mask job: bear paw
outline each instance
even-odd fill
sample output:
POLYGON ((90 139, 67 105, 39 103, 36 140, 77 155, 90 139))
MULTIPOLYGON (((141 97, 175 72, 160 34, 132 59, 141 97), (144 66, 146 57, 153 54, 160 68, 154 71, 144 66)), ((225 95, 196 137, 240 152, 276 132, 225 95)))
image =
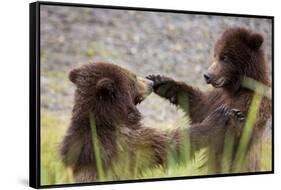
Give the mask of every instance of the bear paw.
POLYGON ((162 75, 148 75, 146 78, 152 81, 153 81, 153 86, 154 90, 157 90, 160 86, 167 85, 169 83, 174 82, 174 80, 168 77, 166 77, 162 75))
POLYGON ((152 81, 153 81, 153 91, 160 96, 165 98, 169 100, 171 103, 176 104, 177 100, 177 86, 174 80, 168 77, 163 76, 159 75, 150 75, 146 77, 146 78, 152 81))

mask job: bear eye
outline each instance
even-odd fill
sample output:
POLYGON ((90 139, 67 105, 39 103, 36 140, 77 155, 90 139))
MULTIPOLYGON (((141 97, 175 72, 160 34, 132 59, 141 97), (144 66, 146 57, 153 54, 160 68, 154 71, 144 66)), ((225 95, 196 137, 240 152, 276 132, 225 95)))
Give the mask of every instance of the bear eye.
POLYGON ((230 61, 228 56, 224 55, 221 57, 221 60, 224 62, 229 62, 230 61))

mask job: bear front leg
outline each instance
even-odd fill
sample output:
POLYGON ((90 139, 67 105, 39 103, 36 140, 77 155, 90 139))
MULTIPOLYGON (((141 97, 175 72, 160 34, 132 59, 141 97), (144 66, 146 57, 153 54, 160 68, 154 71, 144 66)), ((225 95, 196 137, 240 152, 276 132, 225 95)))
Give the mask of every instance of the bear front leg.
POLYGON ((221 105, 212 112, 200 123, 191 125, 188 131, 189 133, 191 146, 194 151, 198 150, 205 147, 209 147, 213 156, 212 161, 214 161, 212 166, 213 167, 213 172, 217 173, 221 173, 222 156, 224 147, 225 137, 227 130, 230 134, 235 140, 236 132, 237 132, 236 125, 244 121, 245 117, 244 113, 236 109, 230 109, 225 105, 221 105))
POLYGON ((160 75, 150 75, 146 77, 146 78, 153 81, 153 89, 155 93, 164 98, 168 99, 171 103, 176 105, 182 108, 188 114, 193 112, 194 111, 198 112, 198 106, 199 108, 202 103, 203 105, 203 93, 199 90, 192 87, 182 82, 178 82, 168 77, 167 77, 160 75))
POLYGON ((189 129, 191 143, 197 145, 199 149, 200 148, 213 142, 218 141, 224 140, 224 136, 226 131, 229 127, 233 128, 240 127, 239 125, 245 120, 245 116, 243 112, 242 112, 237 109, 231 109, 229 108, 225 105, 221 105, 212 112, 200 123, 196 124, 192 124, 189 129))

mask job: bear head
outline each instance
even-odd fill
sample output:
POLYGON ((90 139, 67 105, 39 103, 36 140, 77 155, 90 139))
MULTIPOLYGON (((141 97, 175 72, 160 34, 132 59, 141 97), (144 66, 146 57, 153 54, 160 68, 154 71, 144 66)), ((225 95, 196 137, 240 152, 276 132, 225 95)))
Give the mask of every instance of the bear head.
POLYGON ((76 85, 75 102, 73 110, 74 117, 79 117, 88 116, 90 112, 95 114, 97 125, 110 125, 119 123, 130 125, 137 123, 140 119, 140 114, 136 107, 136 105, 146 98, 152 91, 152 83, 151 81, 137 76, 133 73, 116 65, 107 63, 95 63, 91 64, 88 64, 72 70, 69 74, 69 79, 76 85))
POLYGON ((256 80, 260 82, 265 82, 267 70, 265 63, 263 51, 261 47, 263 42, 263 37, 259 34, 243 28, 230 28, 225 30, 221 37, 217 41, 215 45, 213 59, 212 63, 208 70, 204 75, 206 82, 216 88, 223 88, 227 89, 231 91, 235 91, 239 89, 241 85, 243 78, 248 77, 256 80))

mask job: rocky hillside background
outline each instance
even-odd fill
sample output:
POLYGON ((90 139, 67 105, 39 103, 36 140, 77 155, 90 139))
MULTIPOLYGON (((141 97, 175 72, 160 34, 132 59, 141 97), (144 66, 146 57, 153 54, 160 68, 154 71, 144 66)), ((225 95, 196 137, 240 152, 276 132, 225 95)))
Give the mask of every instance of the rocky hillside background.
MULTIPOLYGON (((164 74, 206 90, 211 87, 205 84, 202 75, 212 60, 212 51, 215 41, 226 28, 233 26, 245 27, 263 34, 265 41, 263 47, 266 51, 269 65, 271 67, 271 20, 264 19, 186 14, 114 10, 108 9, 49 6, 43 5, 41 10, 41 96, 42 108, 50 112, 54 112, 59 116, 70 117, 73 98, 74 87, 67 77, 69 70, 80 65, 90 62, 99 61, 114 63, 133 71, 138 75, 145 76, 149 74, 164 74)), ((148 126, 177 125, 181 114, 167 102, 155 95, 150 95, 139 107, 144 117, 144 123, 148 126)))

